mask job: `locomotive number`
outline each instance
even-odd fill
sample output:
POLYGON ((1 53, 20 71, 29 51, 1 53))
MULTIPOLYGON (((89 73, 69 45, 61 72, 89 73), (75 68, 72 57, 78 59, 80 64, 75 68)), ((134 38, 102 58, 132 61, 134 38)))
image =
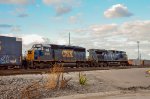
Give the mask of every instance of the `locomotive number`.
POLYGON ((45 55, 50 55, 50 53, 46 52, 45 51, 45 55))
POLYGON ((65 57, 73 57, 73 50, 63 50, 62 52, 62 56, 65 57))

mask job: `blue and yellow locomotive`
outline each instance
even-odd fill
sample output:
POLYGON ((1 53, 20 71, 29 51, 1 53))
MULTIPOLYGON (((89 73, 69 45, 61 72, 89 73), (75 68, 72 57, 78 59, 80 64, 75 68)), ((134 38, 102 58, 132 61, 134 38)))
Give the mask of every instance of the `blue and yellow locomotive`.
POLYGON ((85 63, 86 59, 86 49, 82 47, 74 46, 59 45, 51 44, 37 44, 33 45, 32 49, 28 51, 26 58, 29 66, 34 68, 38 68, 49 67, 53 66, 53 64, 58 63, 70 64, 77 63, 74 65, 82 65, 80 64, 85 63))

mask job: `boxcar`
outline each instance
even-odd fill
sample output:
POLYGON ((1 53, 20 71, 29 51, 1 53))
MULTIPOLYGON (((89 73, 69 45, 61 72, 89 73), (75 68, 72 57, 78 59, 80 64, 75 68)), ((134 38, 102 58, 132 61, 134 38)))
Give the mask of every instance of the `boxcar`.
POLYGON ((146 66, 150 66, 150 60, 143 60, 142 65, 146 66))
POLYGON ((19 38, 14 37, 10 37, 0 36, 0 66, 3 67, 7 68, 9 66, 20 66, 22 63, 22 40, 19 38))
MULTIPOLYGON (((133 59, 129 59, 128 61, 129 65, 136 66, 144 65, 144 61, 144 60, 133 59)), ((146 61, 145 61, 146 64, 148 62, 146 61)))

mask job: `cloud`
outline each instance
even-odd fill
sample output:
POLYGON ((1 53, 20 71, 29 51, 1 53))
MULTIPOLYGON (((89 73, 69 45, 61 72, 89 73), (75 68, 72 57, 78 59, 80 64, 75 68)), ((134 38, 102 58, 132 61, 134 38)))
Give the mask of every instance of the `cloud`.
POLYGON ((19 36, 22 38, 23 44, 23 51, 28 51, 26 50, 32 49, 30 48, 34 45, 32 44, 49 44, 50 42, 51 41, 47 38, 40 35, 35 34, 25 35, 26 34, 19 36))
POLYGON ((76 16, 70 16, 69 21, 71 23, 76 23, 78 20, 76 16))
POLYGON ((57 6, 56 9, 56 15, 60 16, 61 15, 66 14, 64 13, 68 13, 73 9, 69 6, 68 6, 60 5, 62 6, 57 6))
MULTIPOLYGON (((84 27, 66 31, 63 33, 66 33, 70 32, 71 34, 71 42, 73 45, 77 45, 85 47, 88 49, 90 48, 109 49, 113 49, 126 51, 130 59, 131 58, 137 58, 137 41, 140 41, 140 53, 142 54, 142 58, 149 59, 150 59, 149 54, 148 56, 150 45, 150 32, 149 34, 150 28, 150 20, 136 20, 138 21, 133 21, 125 22, 121 24, 114 24, 116 23, 110 24, 97 24, 86 27, 84 27)), ((63 35, 65 34, 61 34, 63 35)))
POLYGON ((43 3, 47 5, 52 5, 50 6, 54 7, 54 8, 56 12, 57 17, 58 16, 68 13, 72 11, 72 7, 74 6, 74 1, 72 0, 43 0, 43 3))
POLYGON ((13 26, 11 30, 11 32, 20 32, 21 31, 21 27, 19 26, 13 26))
POLYGON ((18 17, 22 18, 30 16, 28 14, 24 13, 20 14, 19 13, 18 17))
POLYGON ((0 28, 6 29, 10 29, 11 32, 20 32, 21 30, 21 26, 17 26, 8 24, 0 24, 0 28))
POLYGON ((0 24, 0 28, 10 28, 14 25, 7 24, 0 24))
POLYGON ((19 4, 23 5, 30 4, 34 2, 34 0, 0 0, 0 4, 18 4, 21 5, 19 4))
POLYGON ((90 26, 91 31, 94 31, 95 33, 106 32, 112 32, 116 30, 117 28, 117 24, 104 24, 102 25, 94 25, 90 26))
POLYGON ((12 14, 20 18, 24 18, 29 16, 29 14, 27 12, 25 7, 23 6, 18 6, 20 7, 16 7, 14 11, 13 10, 12 14))
POLYGON ((21 37, 23 41, 24 46, 25 45, 28 45, 34 43, 46 43, 47 41, 47 39, 40 35, 34 34, 30 34, 32 35, 22 35, 21 37))
POLYGON ((129 17, 133 15, 131 12, 129 12, 127 7, 121 4, 117 4, 115 6, 114 4, 111 8, 107 9, 104 13, 104 16, 107 18, 114 18, 125 17, 129 17))
POLYGON ((74 24, 83 22, 82 21, 81 16, 83 15, 80 13, 76 14, 78 15, 70 16, 69 19, 69 23, 74 24))
POLYGON ((73 0, 43 0, 43 3, 49 5, 57 5, 60 4, 58 5, 63 4, 69 4, 73 2, 73 0))
POLYGON ((49 39, 44 37, 40 35, 34 34, 18 34, 11 33, 7 34, 0 34, 4 36, 15 37, 22 38, 23 46, 23 53, 28 50, 32 48, 31 47, 34 45, 32 44, 38 44, 36 43, 41 44, 39 43, 45 44, 49 44, 50 42, 50 40, 49 39))

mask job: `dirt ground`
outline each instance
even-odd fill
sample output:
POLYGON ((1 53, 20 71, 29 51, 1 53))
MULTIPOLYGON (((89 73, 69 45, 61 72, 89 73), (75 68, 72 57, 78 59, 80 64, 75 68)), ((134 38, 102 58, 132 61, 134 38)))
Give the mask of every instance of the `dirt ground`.
MULTIPOLYGON (((82 73, 86 74, 87 80, 87 84, 83 86, 82 87, 79 83, 79 74, 78 72, 66 73, 64 75, 65 78, 73 78, 69 82, 67 87, 62 89, 56 90, 48 90, 44 88, 40 88, 38 89, 38 93, 39 97, 36 99, 44 99, 55 98, 62 99, 64 95, 65 96, 69 97, 68 99, 72 98, 73 99, 82 99, 89 98, 89 99, 93 98, 98 99, 101 95, 102 99, 112 99, 104 97, 107 96, 120 95, 132 94, 134 97, 134 94, 138 93, 145 92, 145 91, 150 93, 150 75, 145 73, 148 70, 150 70, 150 68, 132 68, 134 69, 107 70, 87 71, 82 73), (83 97, 77 97, 79 96, 85 96, 83 97), (94 94, 98 94, 98 96, 96 95, 94 94)), ((39 75, 24 75, 4 76, 0 76, 0 99, 21 99, 22 90, 27 86, 31 85, 33 83, 31 82, 39 81, 40 85, 44 84, 47 80, 47 74, 41 74, 43 75, 37 74, 39 75)), ((124 99, 126 99, 127 98, 122 98, 124 99)), ((122 99, 121 98, 117 98, 120 99, 122 99)), ((66 99, 68 98, 63 98, 66 99)))
POLYGON ((137 93, 133 94, 129 94, 123 95, 109 96, 102 96, 104 97, 95 96, 87 98, 79 98, 82 99, 150 99, 150 93, 137 93))
MULTIPOLYGON (((135 86, 135 87, 137 86, 148 87, 150 84, 150 79, 149 75, 146 74, 146 71, 150 69, 148 68, 133 68, 131 69, 112 70, 100 71, 95 71, 94 74, 95 77, 102 80, 102 81, 111 83, 114 86, 118 87, 127 88, 135 86)), ((93 72, 88 72, 91 73, 93 72)))
POLYGON ((115 93, 117 94, 111 93, 112 94, 105 93, 105 95, 101 93, 87 94, 78 95, 66 96, 54 98, 48 98, 51 99, 150 99, 150 93, 148 92, 136 92, 138 93, 134 93, 122 94, 121 93, 119 94, 115 93))
MULTIPOLYGON (((148 70, 150 70, 150 68, 132 68, 134 69, 130 69, 112 70, 94 71, 86 72, 87 76, 89 79, 89 83, 96 82, 94 83, 98 83, 97 81, 101 82, 102 86, 105 83, 107 85, 106 90, 108 87, 108 91, 107 91, 104 89, 103 91, 96 93, 81 94, 68 96, 64 97, 52 98, 55 99, 91 99, 150 99, 150 75, 145 73, 148 70)), ((98 84, 97 87, 99 87, 98 84)))

